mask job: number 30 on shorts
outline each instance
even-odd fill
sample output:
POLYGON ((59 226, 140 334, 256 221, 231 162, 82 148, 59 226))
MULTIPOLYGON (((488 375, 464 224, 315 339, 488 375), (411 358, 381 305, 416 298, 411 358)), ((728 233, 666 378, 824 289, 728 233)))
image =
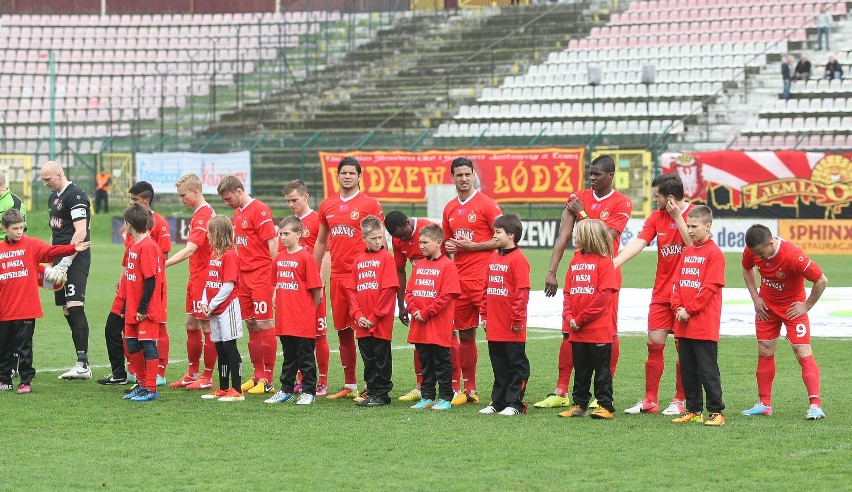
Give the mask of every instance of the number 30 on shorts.
POLYGON ((258 314, 266 314, 268 311, 268 306, 267 302, 263 301, 253 301, 254 309, 255 313, 258 314))

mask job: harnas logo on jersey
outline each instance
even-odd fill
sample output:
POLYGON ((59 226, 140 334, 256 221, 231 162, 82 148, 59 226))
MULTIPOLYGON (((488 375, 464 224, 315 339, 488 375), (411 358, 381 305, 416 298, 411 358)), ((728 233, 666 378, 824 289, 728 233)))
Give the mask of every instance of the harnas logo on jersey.
POLYGON ((57 229, 61 229, 63 225, 63 221, 61 218, 57 217, 51 217, 50 220, 50 227, 57 229))

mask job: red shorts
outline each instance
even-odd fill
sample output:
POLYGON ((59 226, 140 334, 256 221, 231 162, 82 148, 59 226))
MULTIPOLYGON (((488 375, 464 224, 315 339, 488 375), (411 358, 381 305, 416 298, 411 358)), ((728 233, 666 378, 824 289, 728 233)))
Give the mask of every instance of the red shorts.
POLYGON ((345 276, 340 278, 330 278, 330 292, 332 315, 334 326, 336 330, 340 330, 348 328, 354 328, 357 324, 351 317, 349 311, 349 299, 346 287, 350 279, 345 276))
POLYGON ((260 321, 273 320, 273 315, 272 302, 274 291, 272 277, 272 267, 270 262, 269 268, 263 268, 247 272, 241 272, 238 292, 241 311, 244 320, 253 319, 260 321))
POLYGON ((185 309, 185 313, 194 317, 195 319, 204 320, 209 319, 201 310, 201 300, 203 296, 204 285, 199 286, 188 284, 186 290, 185 309))
POLYGON ((786 318, 786 314, 787 307, 777 308, 767 304, 767 310, 770 317, 766 320, 761 320, 755 316, 756 333, 758 341, 764 341, 775 340, 781 336, 781 326, 783 325, 786 330, 786 337, 791 344, 810 344, 810 332, 809 319, 807 314, 791 320, 786 318))
POLYGON ((161 324, 147 320, 144 320, 135 324, 125 324, 125 338, 135 338, 141 340, 158 340, 161 324))
POLYGON ((652 302, 649 307, 648 322, 648 330, 667 330, 672 331, 674 326, 675 318, 669 302, 652 302))
POLYGON ((460 280, 461 295, 456 299, 454 315, 454 330, 464 330, 472 328, 476 328, 479 324, 479 308, 482 302, 486 283, 485 279, 469 279, 465 280, 460 280))
POLYGON ((319 337, 327 335, 327 303, 325 289, 323 287, 321 300, 317 308, 316 316, 317 318, 317 327, 316 336, 319 337))

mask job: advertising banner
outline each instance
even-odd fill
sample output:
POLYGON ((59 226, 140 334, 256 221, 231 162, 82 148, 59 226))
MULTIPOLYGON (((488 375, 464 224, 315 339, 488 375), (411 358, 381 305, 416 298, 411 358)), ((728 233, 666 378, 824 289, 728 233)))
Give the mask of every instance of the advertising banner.
POLYGON ((839 254, 848 255, 852 254, 852 220, 779 220, 779 227, 780 236, 798 245, 808 254, 830 254, 835 255, 839 254))
POLYGON ((435 150, 418 152, 394 151, 338 153, 320 152, 319 157, 324 170, 323 177, 324 196, 328 196, 340 192, 337 177, 337 167, 341 159, 348 155, 355 157, 362 166, 361 190, 382 202, 425 203, 426 186, 434 184, 451 184, 450 164, 453 159, 463 156, 468 158, 474 163, 479 189, 500 203, 564 203, 568 196, 583 187, 584 149, 543 148, 539 149, 517 149, 483 150, 479 149, 435 150))
POLYGON ((176 194, 175 182, 180 176, 190 173, 196 173, 201 179, 204 194, 216 194, 217 187, 222 178, 228 175, 233 175, 241 180, 247 193, 251 193, 251 157, 249 151, 220 154, 205 154, 184 152, 162 153, 136 153, 136 181, 150 181, 156 194, 176 194))
POLYGON ((660 164, 664 173, 678 173, 683 179, 687 200, 705 203, 720 215, 742 215, 785 218, 833 219, 837 218, 852 219, 852 153, 835 154, 795 151, 761 152, 720 151, 716 152, 667 153, 660 155, 660 164))

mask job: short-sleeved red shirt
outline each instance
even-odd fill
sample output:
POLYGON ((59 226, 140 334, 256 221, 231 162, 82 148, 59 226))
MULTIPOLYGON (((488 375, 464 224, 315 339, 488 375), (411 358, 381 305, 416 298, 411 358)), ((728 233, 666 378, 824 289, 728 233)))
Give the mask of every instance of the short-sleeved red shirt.
POLYGON ((519 248, 515 249, 504 256, 497 251, 493 252, 487 266, 488 275, 484 299, 486 310, 484 317, 487 321, 486 328, 486 337, 487 341, 506 342, 526 342, 527 314, 526 303, 522 306, 517 306, 516 300, 520 290, 530 290, 530 265, 527 259, 519 248), (511 330, 512 325, 522 327, 519 333, 511 330))
POLYGON ((744 251, 742 261, 743 268, 747 270, 757 267, 761 280, 759 295, 767 303, 784 310, 788 308, 791 303, 805 301, 806 297, 804 286, 804 279, 814 282, 820 279, 823 273, 819 266, 814 262, 795 244, 780 238, 776 238, 778 245, 776 252, 769 258, 765 260, 755 257, 747 247, 744 251))
MULTIPOLYGON (((154 219, 154 224, 152 229, 149 234, 151 238, 158 246, 164 257, 172 248, 172 244, 170 230, 168 223, 161 215, 156 212, 152 211, 154 219)), ((132 235, 127 233, 124 240, 125 250, 122 266, 126 266, 128 250, 134 242, 132 235)))
POLYGON ((13 243, 6 239, 0 241, 0 321, 8 321, 41 318, 43 314, 38 291, 38 268, 40 262, 52 262, 56 257, 74 254, 75 250, 75 245, 63 245, 51 246, 41 240, 23 235, 20 240, 13 243))
POLYGON ((576 194, 577 198, 583 205, 588 218, 594 219, 598 219, 604 222, 608 228, 618 231, 619 235, 614 241, 613 248, 613 256, 617 255, 620 245, 620 238, 632 214, 632 201, 625 195, 614 189, 608 194, 602 197, 598 197, 591 188, 586 190, 582 190, 576 194))
POLYGON ((327 248, 331 255, 331 277, 338 278, 349 278, 353 261, 356 255, 364 249, 360 224, 362 219, 369 215, 374 215, 383 221, 384 217, 381 206, 377 200, 359 191, 354 195, 343 199, 339 195, 326 198, 321 204, 318 212, 320 224, 328 228, 328 244, 327 248))
MULTIPOLYGON (((303 225, 302 236, 299 243, 312 254, 313 252, 319 231, 320 225, 320 221, 318 213, 313 210, 309 210, 305 215, 299 217, 303 225)), ((279 249, 283 249, 281 246, 279 249)))
MULTIPOLYGON (((465 239, 479 243, 487 241, 493 238, 494 233, 493 224, 495 218, 503 214, 501 208, 493 199, 478 191, 475 192, 463 202, 457 197, 452 199, 446 204, 443 214, 442 227, 444 231, 445 239, 465 239)), ((457 251, 453 257, 461 280, 484 279, 486 266, 492 251, 457 251)))
POLYGON ((396 238, 392 239, 393 255, 396 267, 403 267, 408 260, 413 264, 425 257, 419 249, 420 230, 425 227, 433 223, 425 218, 410 218, 413 223, 413 235, 407 240, 403 240, 396 238))
POLYGON ((232 301, 238 297, 239 279, 240 274, 239 263, 239 259, 234 249, 227 249, 221 257, 217 257, 212 254, 208 260, 208 267, 206 273, 204 284, 204 295, 209 304, 216 296, 224 283, 229 282, 234 282, 233 288, 227 299, 220 304, 213 310, 213 314, 220 314, 224 312, 232 301))
POLYGON ((205 203, 194 210, 191 220, 190 230, 187 241, 196 245, 197 249, 189 259, 189 281, 190 285, 203 286, 206 272, 211 254, 211 248, 207 234, 209 220, 216 215, 214 210, 209 204, 205 203))
MULTIPOLYGON (((649 244, 656 238, 658 257, 655 280, 652 295, 652 302, 670 302, 671 290, 685 243, 675 221, 666 210, 657 209, 651 213, 645 221, 642 229, 638 236, 649 244)), ((688 212, 695 206, 689 203, 682 213, 685 222, 688 212)))
POLYGON ((698 311, 690 312, 690 318, 687 322, 674 321, 674 336, 693 339, 719 341, 722 300, 722 288, 725 284, 725 257, 712 238, 701 244, 693 244, 685 248, 674 280, 674 291, 671 298, 673 308, 681 307, 687 308, 692 300, 711 284, 718 290, 702 302, 698 311))
POLYGON ((275 332, 276 336, 294 336, 304 338, 315 338, 317 331, 317 310, 311 293, 311 289, 323 287, 318 266, 312 255, 306 248, 303 247, 291 254, 285 249, 278 253, 274 262, 274 272, 276 309, 275 332))
POLYGON ((258 199, 251 199, 244 207, 235 209, 233 220, 236 247, 239 258, 241 272, 249 272, 263 268, 271 268, 272 262, 269 249, 268 240, 278 237, 270 208, 258 199))
MULTIPOLYGON (((568 304, 575 319, 580 317, 585 309, 591 304, 596 292, 609 290, 614 293, 620 288, 613 263, 611 258, 580 251, 572 258, 566 273, 564 292, 564 303, 568 304)), ((614 316, 610 310, 606 315, 601 315, 588 322, 580 325, 581 329, 577 331, 570 331, 570 338, 571 342, 606 343, 612 342, 612 335, 616 332, 614 316)))

